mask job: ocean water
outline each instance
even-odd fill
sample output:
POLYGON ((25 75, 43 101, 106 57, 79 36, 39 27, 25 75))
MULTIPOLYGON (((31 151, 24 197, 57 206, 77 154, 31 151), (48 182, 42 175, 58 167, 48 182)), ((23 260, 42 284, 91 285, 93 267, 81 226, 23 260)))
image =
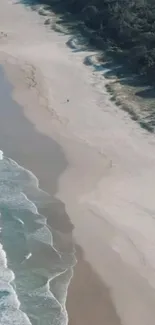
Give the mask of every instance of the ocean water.
POLYGON ((74 250, 64 251, 60 251, 55 244, 53 234, 56 236, 55 230, 48 227, 46 217, 39 214, 37 207, 39 203, 49 200, 49 195, 39 189, 39 183, 36 177, 29 171, 20 166, 14 161, 8 158, 0 150, 0 325, 26 325, 30 324, 37 325, 64 325, 68 323, 68 318, 65 305, 68 287, 72 274, 75 261, 74 250), (31 197, 35 198, 34 202, 31 197))

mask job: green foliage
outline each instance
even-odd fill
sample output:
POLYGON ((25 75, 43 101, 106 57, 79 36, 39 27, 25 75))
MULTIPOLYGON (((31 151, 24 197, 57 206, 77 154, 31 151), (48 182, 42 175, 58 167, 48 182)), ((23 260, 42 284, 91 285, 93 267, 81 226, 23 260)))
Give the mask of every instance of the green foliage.
POLYGON ((96 31, 101 38, 105 41, 109 41, 123 52, 129 63, 132 69, 142 75, 147 75, 153 82, 155 63, 155 0, 62 0, 58 0, 64 4, 68 10, 83 20, 88 27, 96 31))

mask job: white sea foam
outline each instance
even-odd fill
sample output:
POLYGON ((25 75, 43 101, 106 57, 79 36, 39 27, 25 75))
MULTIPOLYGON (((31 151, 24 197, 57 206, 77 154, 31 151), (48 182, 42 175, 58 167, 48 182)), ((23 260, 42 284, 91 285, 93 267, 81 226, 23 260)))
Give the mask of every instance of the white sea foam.
POLYGON ((29 234, 29 236, 34 238, 35 239, 40 241, 41 242, 45 243, 45 244, 53 246, 53 237, 51 232, 46 225, 44 226, 43 227, 38 229, 38 230, 31 234, 29 234))
POLYGON ((20 301, 19 303, 18 297, 11 283, 15 278, 15 276, 13 272, 8 268, 7 263, 7 259, 6 254, 3 248, 2 244, 0 244, 0 325, 13 325, 11 324, 20 325, 31 325, 31 323, 29 319, 25 313, 20 310, 20 301))
POLYGON ((3 160, 3 152, 4 151, 0 150, 0 160, 3 160))
POLYGON ((7 260, 5 250, 4 252, 3 247, 1 243, 0 246, 0 267, 8 268, 7 267, 7 260))
POLYGON ((25 172, 29 175, 32 182, 32 185, 36 187, 39 192, 41 192, 46 195, 48 196, 50 195, 46 192, 40 189, 39 185, 39 181, 37 177, 29 170, 24 168, 24 167, 20 165, 16 162, 13 159, 9 158, 10 162, 20 170, 25 172))
MULTIPOLYGON (((15 275, 7 266, 7 257, 2 245, 0 243, 0 325, 10 325, 14 324, 21 325, 30 325, 31 323, 27 315, 20 310, 20 302, 16 293, 16 292, 11 284, 15 279, 15 275)), ((20 171, 18 165, 14 162, 4 158, 2 150, 0 152, 0 160, 3 160, 3 165, 1 165, 0 190, 0 203, 3 207, 4 204, 10 208, 23 208, 29 210, 34 214, 38 214, 37 208, 34 203, 29 200, 25 194, 21 192, 21 187, 17 185, 12 183, 12 179, 16 180, 20 175, 20 171), (16 168, 12 170, 12 166, 15 166, 16 168)), ((13 217, 24 226, 24 222, 19 218, 15 216, 13 217)), ((33 183, 38 186, 37 178, 33 177, 33 183)), ((31 257, 31 253, 25 256, 26 261, 31 257)), ((31 177, 34 174, 30 174, 31 177)))
POLYGON ((28 198, 25 193, 22 192, 21 195, 23 196, 25 203, 26 201, 26 206, 29 210, 30 209, 31 212, 35 214, 39 214, 38 211, 38 210, 35 204, 30 200, 28 198))
MULTIPOLYGON (((73 269, 71 266, 71 268, 63 270, 63 271, 57 273, 53 276, 50 277, 45 285, 41 287, 34 291, 33 291, 32 295, 45 298, 46 300, 47 298, 51 299, 53 308, 54 308, 54 305, 57 309, 59 307, 63 316, 61 317, 65 319, 65 324, 68 324, 68 316, 66 308, 66 302, 68 287, 70 283, 73 273, 73 269), (70 272, 71 274, 67 279, 65 282, 63 279, 63 283, 62 285, 63 289, 61 289, 61 298, 57 298, 51 290, 50 287, 51 282, 57 278, 58 278, 66 274, 68 273, 66 272, 70 272)), ((59 291, 60 289, 61 284, 60 282, 59 291)))
POLYGON ((19 310, 14 310, 16 309, 11 310, 11 312, 8 311, 8 309, 2 312, 0 316, 0 325, 31 325, 31 323, 29 319, 25 313, 19 310))
POLYGON ((26 260, 30 259, 30 258, 32 255, 32 253, 30 253, 26 255, 25 258, 26 260))
POLYGON ((15 216, 14 215, 14 219, 18 221, 20 224, 24 225, 24 224, 23 220, 22 220, 19 218, 15 216))

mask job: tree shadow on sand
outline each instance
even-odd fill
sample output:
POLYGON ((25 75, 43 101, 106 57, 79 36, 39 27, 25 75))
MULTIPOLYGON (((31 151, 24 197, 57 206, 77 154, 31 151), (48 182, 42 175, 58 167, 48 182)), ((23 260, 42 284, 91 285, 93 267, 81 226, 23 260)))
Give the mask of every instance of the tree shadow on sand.
MULTIPOLYGON (((98 51, 100 60, 99 60, 98 64, 94 64, 90 59, 88 54, 84 60, 84 64, 93 66, 93 68, 96 72, 100 71, 101 73, 103 70, 103 75, 108 79, 118 78, 119 82, 123 85, 135 87, 147 87, 147 89, 136 92, 136 95, 143 98, 149 98, 149 93, 152 99, 153 89, 151 85, 150 87, 151 91, 148 91, 148 82, 142 77, 131 72, 131 67, 128 65, 124 56, 120 51, 111 44, 109 40, 103 40, 99 35, 98 31, 95 31, 87 27, 79 14, 71 13, 67 10, 67 7, 64 1, 64 6, 61 0, 19 0, 15 4, 22 3, 26 6, 31 7, 32 10, 37 10, 40 15, 47 17, 47 13, 51 11, 58 16, 54 25, 51 24, 51 28, 66 35, 67 33, 70 37, 66 44, 71 48, 73 52, 82 52, 84 51, 91 52, 91 56, 96 54, 96 51, 98 51), (144 94, 147 93, 147 96, 144 94)), ((47 20, 45 18, 45 25, 47 20)), ((50 19, 49 21, 48 21, 50 26, 50 19)))
MULTIPOLYGON (((94 72, 98 72, 106 78, 108 83, 115 80, 115 83, 127 88, 129 87, 131 93, 140 104, 142 111, 144 106, 149 110, 149 101, 155 99, 155 91, 154 86, 148 85, 148 81, 142 76, 142 77, 132 72, 132 68, 122 52, 117 49, 108 39, 104 39, 100 37, 98 32, 88 28, 79 14, 71 13, 68 11, 66 3, 59 0, 20 0, 15 3, 22 3, 33 10, 37 10, 39 14, 45 17, 45 25, 54 30, 65 35, 68 35, 69 38, 66 44, 74 53, 83 52, 87 52, 84 60, 84 64, 91 67, 94 72), (53 20, 52 13, 56 14, 55 15, 53 24, 53 20)), ((155 121, 155 112, 151 101, 151 109, 150 113, 151 117, 151 123, 155 121)), ((117 98, 117 90, 116 93, 112 94, 112 97, 117 98)), ((119 102, 119 98, 115 103, 119 102)), ((130 114, 130 109, 128 111, 130 114)))

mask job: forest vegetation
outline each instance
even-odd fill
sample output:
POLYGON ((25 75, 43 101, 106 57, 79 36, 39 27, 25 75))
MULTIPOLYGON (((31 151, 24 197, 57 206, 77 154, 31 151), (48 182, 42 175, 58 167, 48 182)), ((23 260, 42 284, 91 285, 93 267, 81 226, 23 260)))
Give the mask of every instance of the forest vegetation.
POLYGON ((147 76, 151 82, 154 82, 155 56, 155 0, 48 0, 44 0, 48 5, 52 5, 58 3, 63 6, 66 10, 70 12, 84 22, 86 26, 95 31, 97 38, 99 38, 111 49, 113 49, 123 57, 128 63, 133 71, 141 75, 147 76))

